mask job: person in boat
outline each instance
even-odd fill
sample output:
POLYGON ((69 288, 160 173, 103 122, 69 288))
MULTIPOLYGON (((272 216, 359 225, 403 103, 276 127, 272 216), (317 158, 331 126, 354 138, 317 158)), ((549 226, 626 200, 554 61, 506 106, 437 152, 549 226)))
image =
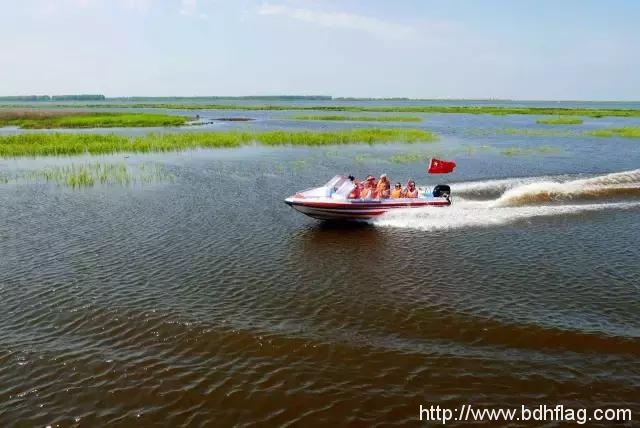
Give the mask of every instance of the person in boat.
POLYGON ((403 193, 401 182, 400 184, 399 182, 395 184, 394 188, 390 193, 390 197, 393 199, 401 198, 403 193))
POLYGON ((366 178, 366 181, 364 185, 364 188, 361 193, 360 197, 364 199, 371 199, 375 197, 376 187, 377 184, 374 177, 370 175, 366 178))
POLYGON ((418 191, 413 180, 409 180, 409 181, 405 190, 404 188, 403 197, 406 198, 417 198, 418 196, 418 191))
POLYGON ((370 175, 368 176, 367 177, 367 181, 370 181, 374 189, 376 188, 378 183, 377 182, 374 176, 370 175))
POLYGON ((358 180, 353 180, 355 186, 353 190, 351 192, 348 197, 350 199, 358 199, 362 197, 361 195, 364 188, 364 185, 358 180))
MULTIPOLYGON (((378 180, 376 187, 376 192, 375 197, 378 198, 384 198, 383 194, 386 189, 390 188, 390 183, 387 177, 386 173, 385 173, 380 176, 379 182, 378 180)), ((386 195, 387 199, 390 196, 386 195)))
POLYGON ((388 199, 390 196, 391 191, 390 188, 390 182, 387 180, 386 184, 385 184, 383 189, 378 191, 378 198, 383 199, 388 199))

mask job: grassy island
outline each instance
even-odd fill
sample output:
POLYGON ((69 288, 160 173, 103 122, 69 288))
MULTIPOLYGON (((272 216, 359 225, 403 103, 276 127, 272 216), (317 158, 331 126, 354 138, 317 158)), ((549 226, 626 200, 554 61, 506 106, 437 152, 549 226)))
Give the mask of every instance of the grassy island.
POLYGON ((640 138, 640 127, 627 127, 623 128, 610 128, 591 131, 586 134, 597 137, 613 137, 636 138, 640 138))
POLYGON ((582 124, 583 120, 579 118, 567 116, 568 117, 552 117, 540 119, 536 121, 537 124, 556 125, 565 125, 582 124))
POLYGON ((46 111, 27 110, 23 111, 0 111, 0 126, 16 126, 26 129, 78 128, 132 127, 153 127, 176 126, 184 125, 189 119, 188 117, 171 115, 139 113, 86 112, 46 111))
POLYGON ((173 151, 200 148, 231 148, 254 144, 271 146, 288 145, 316 146, 346 144, 372 144, 396 142, 407 143, 430 142, 436 140, 436 136, 428 131, 416 129, 352 129, 325 132, 303 131, 290 132, 286 131, 244 132, 239 131, 223 132, 154 134, 137 137, 113 135, 78 134, 20 134, 0 137, 0 157, 9 157, 55 155, 100 154, 123 152, 150 152, 173 151))
POLYGON ((369 122, 367 121, 376 122, 420 122, 422 118, 414 116, 356 116, 334 115, 301 115, 297 116, 293 116, 293 120, 314 121, 362 121, 369 122))

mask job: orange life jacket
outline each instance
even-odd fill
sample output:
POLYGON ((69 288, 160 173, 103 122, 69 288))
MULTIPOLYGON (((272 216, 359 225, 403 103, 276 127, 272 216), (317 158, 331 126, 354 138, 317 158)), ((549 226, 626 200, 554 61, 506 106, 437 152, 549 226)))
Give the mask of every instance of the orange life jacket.
POLYGON ((393 189, 395 190, 391 191, 390 197, 395 199, 396 198, 400 198, 402 195, 402 190, 400 189, 393 189))
POLYGON ((405 191, 405 197, 408 198, 417 198, 418 196, 418 191, 415 187, 413 191, 411 191, 407 188, 405 191))
POLYGON ((373 198, 375 193, 375 189, 373 188, 366 187, 361 191, 360 198, 373 198))

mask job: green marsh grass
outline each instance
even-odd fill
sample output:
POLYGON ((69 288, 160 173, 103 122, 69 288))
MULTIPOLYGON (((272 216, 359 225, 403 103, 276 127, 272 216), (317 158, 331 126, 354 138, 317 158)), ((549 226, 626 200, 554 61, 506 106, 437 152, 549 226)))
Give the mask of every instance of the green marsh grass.
POLYGON ((622 128, 608 128, 581 132, 570 130, 544 129, 522 128, 512 128, 502 129, 497 131, 498 134, 543 137, 570 137, 591 136, 607 138, 615 137, 634 138, 640 138, 640 127, 624 127, 622 128))
POLYGON ((551 155, 563 153, 561 148, 546 145, 533 148, 510 147, 504 148, 500 150, 500 154, 507 156, 514 156, 537 155, 551 155))
MULTIPOLYGON (((640 117, 640 109, 609 109, 575 108, 525 107, 475 106, 351 106, 271 105, 205 104, 161 103, 134 103, 130 104, 85 104, 80 107, 93 108, 148 108, 194 110, 208 109, 213 110, 245 110, 308 111, 349 112, 410 113, 450 113, 473 114, 513 115, 581 116, 588 117, 603 117, 607 116, 628 117, 640 117)), ((62 104, 48 105, 48 107, 69 107, 62 104)), ((17 107, 7 105, 6 107, 17 107)))
POLYGON ((376 144, 393 142, 406 143, 433 142, 438 138, 428 131, 415 129, 352 129, 346 130, 319 132, 309 131, 282 131, 248 132, 235 131, 227 132, 160 134, 152 134, 136 137, 113 135, 77 134, 22 134, 6 136, 0 136, 0 157, 94 154, 102 154, 122 152, 152 152, 175 151, 199 148, 236 148, 244 145, 255 144, 271 146, 293 145, 312 146, 324 146, 346 144, 376 144))
POLYGON ((403 164, 407 164, 424 163, 426 165, 431 157, 442 158, 453 158, 464 155, 469 156, 473 156, 477 154, 490 154, 494 155, 498 154, 506 156, 546 155, 562 154, 562 149, 554 146, 546 145, 530 148, 524 148, 515 146, 503 148, 487 145, 481 145, 475 146, 469 145, 465 145, 438 152, 419 153, 417 152, 402 152, 392 155, 389 159, 390 163, 403 164))
POLYGON ((264 145, 295 145, 316 146, 363 143, 370 144, 393 142, 411 143, 424 142, 431 142, 437 139, 435 135, 427 131, 416 129, 379 129, 355 129, 319 132, 315 131, 297 131, 293 132, 283 131, 275 131, 248 133, 241 133, 245 138, 264 145))
POLYGON ((96 184, 129 184, 133 178, 126 164, 124 163, 89 163, 77 164, 73 163, 69 165, 50 167, 40 170, 30 172, 26 178, 37 180, 41 180, 67 186, 74 188, 79 187, 90 187, 96 184))
POLYGON ((524 149, 516 147, 508 147, 510 148, 505 148, 500 151, 501 154, 507 156, 515 156, 527 154, 527 151, 524 149))
POLYGON ((518 136, 545 137, 571 137, 580 136, 584 134, 577 131, 569 130, 547 129, 525 128, 506 128, 496 130, 496 134, 500 134, 518 136))
POLYGON ((156 162, 145 162, 136 166, 130 166, 123 162, 87 162, 83 163, 72 163, 68 165, 48 167, 40 170, 29 171, 16 177, 16 180, 39 181, 50 182, 62 186, 74 188, 91 187, 97 185, 127 185, 136 183, 143 184, 148 184, 161 181, 172 181, 175 177, 167 171, 164 165, 156 162))
POLYGON ((94 112, 85 113, 79 112, 49 111, 0 111, 0 126, 16 126, 26 129, 78 128, 133 127, 159 127, 184 125, 189 119, 188 117, 159 114, 137 113, 116 113, 94 112))
POLYGON ((493 150, 493 147, 488 145, 464 145, 460 147, 460 150, 464 153, 468 155, 474 155, 478 153, 484 153, 489 152, 493 150))
POLYGON ((360 154, 357 154, 354 158, 354 163, 361 164, 365 164, 369 163, 373 161, 372 155, 368 153, 364 153, 360 154))
POLYGON ((402 164, 408 164, 420 162, 423 162, 430 158, 430 155, 423 154, 417 153, 398 153, 391 156, 389 160, 393 163, 402 164))
POLYGON ((140 183, 147 184, 163 181, 168 181, 173 182, 177 177, 167 169, 164 164, 152 161, 147 161, 139 165, 138 168, 137 174, 134 174, 134 181, 139 181, 140 183))
POLYGON ((568 117, 563 117, 557 116, 559 117, 552 117, 540 119, 536 121, 537 124, 556 125, 569 125, 582 124, 583 120, 579 118, 567 116, 568 117))
POLYGON ((640 127, 626 127, 624 128, 612 128, 589 131, 587 135, 598 137, 613 137, 636 138, 640 138, 640 127))
POLYGON ((295 172, 298 172, 303 171, 306 165, 306 161, 304 160, 293 160, 295 161, 290 161, 290 165, 292 170, 295 172))
POLYGON ((420 117, 412 116, 356 116, 334 115, 328 115, 308 116, 300 115, 291 117, 295 120, 312 121, 356 121, 379 122, 419 122, 423 120, 420 117))

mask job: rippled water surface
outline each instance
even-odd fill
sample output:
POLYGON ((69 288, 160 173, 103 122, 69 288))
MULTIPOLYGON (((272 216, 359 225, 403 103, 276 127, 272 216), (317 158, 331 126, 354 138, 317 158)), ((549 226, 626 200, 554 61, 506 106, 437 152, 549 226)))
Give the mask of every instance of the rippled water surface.
MULTIPOLYGON (((259 148, 129 156, 124 162, 160 161, 176 179, 125 186, 109 185, 75 189, 44 182, 10 181, 0 185, 0 426, 55 426, 416 425, 420 405, 510 407, 564 404, 575 408, 626 407, 640 418, 640 147, 636 140, 565 137, 540 138, 464 133, 459 128, 506 126, 532 118, 452 115, 430 115, 425 125, 443 135, 439 143, 407 146, 398 145, 313 148, 259 148), (452 207, 395 213, 371 223, 348 225, 324 223, 299 215, 282 202, 287 195, 325 181, 335 173, 388 173, 393 181, 412 177, 425 186, 437 183, 424 173, 425 162, 399 163, 394 154, 442 154, 458 161, 458 170, 448 178, 455 194, 452 207), (533 148, 549 144, 561 150, 506 157, 500 149, 513 146, 533 148), (492 146, 486 150, 472 150, 468 147, 492 146)), ((66 159, 0 160, 2 171, 13 172, 78 161, 66 159)), ((271 117, 258 124, 232 126, 268 126, 281 119, 271 117)))

